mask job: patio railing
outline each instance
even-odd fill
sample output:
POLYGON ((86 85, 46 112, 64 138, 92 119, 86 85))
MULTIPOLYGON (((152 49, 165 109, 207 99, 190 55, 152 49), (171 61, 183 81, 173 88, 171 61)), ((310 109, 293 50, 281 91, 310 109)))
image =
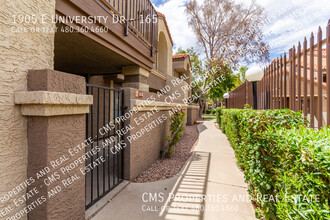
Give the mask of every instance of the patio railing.
POLYGON ((158 15, 150 0, 95 0, 105 8, 107 9, 107 11, 118 19, 118 22, 122 21, 123 25, 125 25, 125 33, 126 37, 129 33, 133 34, 147 46, 151 49, 151 56, 153 55, 155 50, 157 50, 158 40, 158 15))

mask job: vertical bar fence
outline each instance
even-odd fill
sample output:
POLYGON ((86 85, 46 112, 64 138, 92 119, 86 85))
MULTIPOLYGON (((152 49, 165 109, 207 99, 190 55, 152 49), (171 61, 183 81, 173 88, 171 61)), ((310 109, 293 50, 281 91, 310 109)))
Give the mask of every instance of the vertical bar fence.
MULTIPOLYGON (((316 36, 316 44, 314 40, 314 33, 311 33, 309 40, 309 49, 307 39, 305 36, 303 43, 298 42, 297 47, 294 44, 289 51, 289 58, 285 53, 278 58, 272 61, 269 65, 264 68, 264 76, 262 80, 257 83, 258 110, 271 109, 279 109, 288 108, 295 111, 302 111, 311 128, 318 129, 330 125, 330 48, 330 19, 326 28, 326 36, 322 40, 322 30, 320 26, 316 36)), ((230 108, 243 108, 246 103, 252 106, 252 83, 246 81, 241 85, 232 91, 231 90, 228 102, 230 108)))
POLYGON ((124 114, 124 90, 115 89, 96 85, 87 84, 87 94, 92 95, 93 97, 93 105, 90 106, 90 112, 86 116, 86 139, 92 138, 93 142, 88 146, 86 146, 86 167, 85 171, 86 209, 94 204, 123 181, 124 160, 124 156, 122 144, 123 137, 119 132, 123 127, 123 120, 116 120, 124 114))

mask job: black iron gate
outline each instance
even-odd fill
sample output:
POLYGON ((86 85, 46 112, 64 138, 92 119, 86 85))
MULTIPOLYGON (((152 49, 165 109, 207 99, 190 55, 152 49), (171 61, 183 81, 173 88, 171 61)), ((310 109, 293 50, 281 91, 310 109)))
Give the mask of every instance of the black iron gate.
POLYGON ((124 140, 124 137, 116 133, 123 127, 123 122, 117 119, 123 114, 124 109, 123 107, 124 91, 95 85, 87 84, 87 94, 93 95, 93 105, 91 105, 89 114, 86 114, 86 138, 92 138, 94 143, 86 147, 86 163, 85 174, 86 205, 86 209, 91 206, 119 184, 123 179, 124 157, 122 140, 124 140))

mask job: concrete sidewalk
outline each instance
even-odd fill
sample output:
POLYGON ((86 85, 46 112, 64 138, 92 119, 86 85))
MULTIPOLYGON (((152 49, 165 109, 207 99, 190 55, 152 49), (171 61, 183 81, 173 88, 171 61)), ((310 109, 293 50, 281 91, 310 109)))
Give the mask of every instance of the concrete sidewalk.
POLYGON ((199 141, 192 155, 179 174, 167 180, 148 183, 131 183, 125 188, 96 215, 91 219, 96 220, 105 220, 112 219, 116 220, 139 219, 147 220, 164 219, 183 219, 228 220, 255 219, 253 206, 249 200, 249 196, 247 192, 247 186, 244 182, 244 175, 237 166, 233 150, 224 134, 220 130, 215 127, 214 120, 205 121, 198 126, 200 134, 199 141))

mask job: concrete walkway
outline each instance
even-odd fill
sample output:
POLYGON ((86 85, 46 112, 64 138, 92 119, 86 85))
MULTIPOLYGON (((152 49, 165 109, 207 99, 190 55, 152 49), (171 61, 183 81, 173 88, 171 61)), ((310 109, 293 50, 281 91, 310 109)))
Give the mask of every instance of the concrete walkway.
POLYGON ((94 215, 93 220, 106 220, 111 219, 116 220, 139 219, 143 220, 168 219, 184 219, 227 220, 256 219, 254 216, 254 210, 249 198, 247 191, 247 186, 244 182, 244 177, 242 171, 237 167, 234 152, 225 135, 220 130, 215 127, 214 120, 205 121, 198 126, 200 134, 199 141, 192 156, 187 162, 179 174, 167 180, 150 183, 131 183, 126 187, 95 216, 94 215))

